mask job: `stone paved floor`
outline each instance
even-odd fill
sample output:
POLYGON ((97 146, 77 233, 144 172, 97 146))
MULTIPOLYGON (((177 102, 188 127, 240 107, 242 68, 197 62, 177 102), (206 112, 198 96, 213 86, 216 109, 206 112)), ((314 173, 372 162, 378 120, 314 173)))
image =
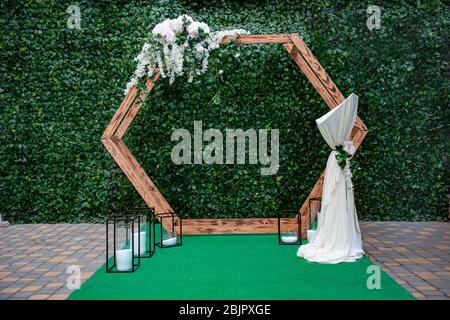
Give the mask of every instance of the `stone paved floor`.
POLYGON ((416 222, 412 223, 406 222, 375 222, 373 223, 361 223, 363 238, 363 246, 367 254, 375 263, 381 267, 393 278, 410 292, 418 299, 450 299, 450 222, 416 222))
MULTIPOLYGON (((0 299, 65 299, 72 291, 65 286, 71 274, 67 273, 69 266, 76 265, 81 269, 81 283, 89 278, 104 262, 104 226, 92 224, 66 224, 44 225, 18 225, 0 228, 0 299)), ((427 222, 417 223, 373 222, 375 223, 361 223, 365 250, 369 257, 399 283, 419 299, 450 299, 450 223, 427 222)))
POLYGON ((41 225, 17 225, 0 228, 0 299, 65 299, 71 292, 66 285, 69 276, 73 274, 74 270, 67 270, 69 266, 76 265, 80 268, 81 282, 89 278, 104 262, 104 226, 92 224, 65 224, 41 225))

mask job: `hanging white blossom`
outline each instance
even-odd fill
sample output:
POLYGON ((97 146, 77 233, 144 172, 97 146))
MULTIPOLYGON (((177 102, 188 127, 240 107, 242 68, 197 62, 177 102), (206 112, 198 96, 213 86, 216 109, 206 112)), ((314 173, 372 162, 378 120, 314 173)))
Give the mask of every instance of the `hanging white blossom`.
POLYGON ((187 15, 182 15, 174 19, 167 19, 156 25, 153 29, 150 37, 144 44, 140 53, 134 60, 137 61, 137 67, 125 90, 125 96, 130 89, 137 85, 144 76, 151 77, 155 74, 156 69, 159 69, 160 73, 163 78, 168 77, 170 85, 174 82, 176 77, 186 74, 189 82, 191 82, 195 76, 200 75, 206 72, 208 67, 209 52, 218 48, 224 37, 248 34, 247 30, 239 29, 211 32, 209 26, 205 23, 196 21, 191 17, 187 15))
POLYGON ((352 189, 353 188, 352 179, 352 174, 350 164, 349 156, 351 156, 355 153, 356 149, 352 141, 350 140, 346 140, 339 146, 337 146, 335 151, 336 153, 336 159, 338 163, 338 164, 342 169, 345 177, 346 183, 346 185, 348 189, 352 189))
POLYGON ((352 179, 353 176, 352 175, 350 164, 350 160, 348 158, 346 161, 346 164, 343 169, 344 177, 345 175, 346 185, 347 189, 351 190, 353 188, 352 179))

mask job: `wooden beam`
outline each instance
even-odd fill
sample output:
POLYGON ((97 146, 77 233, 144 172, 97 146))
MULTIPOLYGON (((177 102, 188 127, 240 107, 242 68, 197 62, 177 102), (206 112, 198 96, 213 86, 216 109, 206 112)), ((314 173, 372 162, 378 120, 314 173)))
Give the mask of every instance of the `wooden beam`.
POLYGON ((153 207, 156 213, 160 213, 173 212, 173 210, 147 175, 131 154, 121 140, 116 141, 109 139, 102 139, 102 141, 108 151, 132 184, 149 207, 153 207))
POLYGON ((123 136, 130 125, 136 116, 144 101, 158 79, 160 74, 158 69, 154 78, 146 82, 147 91, 140 94, 140 99, 136 97, 138 92, 136 87, 132 88, 125 97, 104 133, 101 140, 108 151, 135 188, 149 207, 153 207, 156 213, 166 213, 173 212, 172 208, 137 161, 130 151, 122 141, 123 136))
POLYGON ((101 138, 102 139, 106 139, 111 138, 116 131, 125 115, 126 115, 129 109, 131 104, 132 104, 136 97, 138 90, 136 87, 132 87, 125 97, 105 130, 101 138))
MULTIPOLYGON (((325 70, 321 65, 317 59, 312 53, 306 44, 301 37, 297 34, 292 34, 289 36, 294 46, 298 49, 298 53, 306 63, 315 76, 320 82, 322 87, 327 90, 329 94, 334 101, 335 102, 328 106, 332 109, 346 99, 331 79, 325 70)), ((306 71, 302 69, 302 71, 306 71)))
POLYGON ((128 108, 128 112, 124 115, 122 120, 120 124, 113 135, 119 139, 122 139, 127 130, 131 123, 133 121, 142 105, 142 102, 145 101, 148 95, 152 89, 155 83, 159 78, 160 74, 158 69, 155 76, 153 79, 146 82, 146 87, 147 91, 141 93, 138 99, 135 99, 134 103, 128 108))
POLYGON ((235 44, 270 44, 277 43, 282 44, 287 43, 291 43, 291 40, 288 34, 268 34, 266 35, 249 35, 231 36, 227 36, 222 40, 222 44, 235 40, 235 44))
POLYGON ((300 53, 300 51, 293 51, 294 45, 290 44, 285 44, 284 46, 294 61, 299 67, 319 94, 323 99, 328 106, 332 109, 340 103, 346 99, 342 97, 342 99, 338 101, 336 99, 328 90, 324 85, 321 80, 314 71, 309 65, 308 63, 300 53))
POLYGON ((112 141, 120 152, 122 156, 132 168, 132 172, 139 178, 144 187, 149 193, 148 199, 151 201, 146 201, 146 203, 150 203, 151 206, 153 206, 156 214, 165 213, 169 213, 174 212, 169 204, 159 191, 153 182, 146 173, 126 146, 121 140, 112 141))
MULTIPOLYGON (((248 218, 246 219, 187 219, 183 220, 183 234, 254 234, 277 233, 278 231, 277 218, 248 218)), ((295 231, 297 227, 294 217, 291 219, 283 219, 283 227, 290 228, 295 231)))

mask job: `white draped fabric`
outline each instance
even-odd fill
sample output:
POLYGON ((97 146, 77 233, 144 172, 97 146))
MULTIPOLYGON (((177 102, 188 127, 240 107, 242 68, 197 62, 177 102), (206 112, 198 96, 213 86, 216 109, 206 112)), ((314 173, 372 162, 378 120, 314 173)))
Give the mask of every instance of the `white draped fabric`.
POLYGON ((346 179, 343 169, 339 166, 336 157, 336 146, 342 145, 345 140, 349 140, 349 136, 354 126, 357 114, 358 96, 351 94, 346 100, 323 116, 316 120, 319 129, 326 142, 333 150, 328 158, 324 180, 322 198, 322 207, 318 217, 318 225, 317 232, 312 243, 300 246, 297 255, 313 262, 333 264, 343 262, 353 262, 360 258, 364 255, 358 221, 355 208, 353 190, 351 186, 351 180, 346 179))

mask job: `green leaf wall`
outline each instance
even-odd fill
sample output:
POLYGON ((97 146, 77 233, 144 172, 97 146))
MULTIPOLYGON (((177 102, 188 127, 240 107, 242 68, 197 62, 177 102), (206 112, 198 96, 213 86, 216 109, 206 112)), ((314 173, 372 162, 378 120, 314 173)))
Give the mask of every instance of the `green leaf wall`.
MULTIPOLYGON (((367 5, 358 1, 222 1, 2 1, 0 5, 0 107, 0 210, 12 223, 51 222, 100 222, 107 214, 121 212, 127 207, 143 205, 141 199, 101 144, 100 136, 123 98, 123 90, 135 67, 133 57, 137 55, 148 32, 160 21, 186 13, 209 24, 212 30, 244 28, 253 33, 300 33, 345 96, 353 92, 360 96, 359 114, 370 130, 353 163, 357 206, 360 218, 366 220, 442 220, 448 217, 448 171, 449 70, 448 65, 449 7, 442 1, 377 1, 382 11, 381 30, 370 30, 366 27, 367 5), (81 30, 68 30, 66 7, 77 3, 81 9, 81 30)), ((280 45, 231 46, 212 52, 209 71, 189 85, 185 79, 178 79, 172 87, 160 80, 125 137, 125 141, 177 213, 191 217, 272 217, 278 209, 299 209, 325 166, 329 151, 313 121, 329 109, 280 45), (280 168, 276 176, 260 176, 260 165, 174 165, 169 157, 174 143, 169 140, 174 128, 185 128, 193 132, 193 120, 202 120, 204 128, 280 129, 280 168)))

